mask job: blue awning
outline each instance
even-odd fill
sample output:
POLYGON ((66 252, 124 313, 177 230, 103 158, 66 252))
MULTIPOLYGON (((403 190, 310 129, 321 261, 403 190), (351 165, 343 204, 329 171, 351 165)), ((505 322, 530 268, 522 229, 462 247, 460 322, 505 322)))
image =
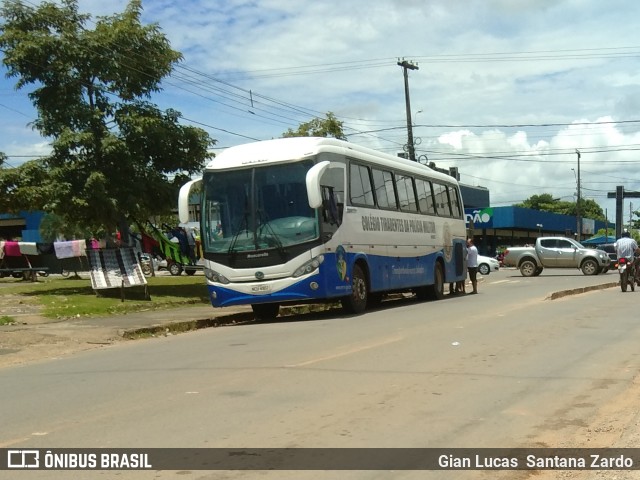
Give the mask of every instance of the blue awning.
POLYGON ((610 243, 615 243, 616 241, 616 237, 614 236, 598 235, 600 236, 593 237, 583 241, 581 243, 585 245, 598 245, 610 243))

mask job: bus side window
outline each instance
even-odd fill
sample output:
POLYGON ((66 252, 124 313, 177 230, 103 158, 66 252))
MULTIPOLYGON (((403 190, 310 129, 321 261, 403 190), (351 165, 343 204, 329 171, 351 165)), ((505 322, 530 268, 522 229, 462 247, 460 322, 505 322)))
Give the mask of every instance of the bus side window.
POLYGON ((448 196, 447 189, 446 185, 434 182, 433 187, 434 195, 436 203, 436 210, 438 215, 443 216, 452 217, 451 207, 448 196))
POLYGON ((322 185, 323 206, 322 211, 323 220, 331 225, 339 226, 342 221, 341 209, 339 199, 338 199, 333 187, 322 185))
POLYGON ((342 167, 331 167, 326 170, 321 179, 321 187, 323 202, 321 214, 325 230, 333 232, 342 224, 344 206, 345 180, 345 169, 342 167))
POLYGON ((463 218, 463 214, 460 200, 457 189, 451 186, 448 187, 448 188, 451 205, 454 217, 459 218, 463 218))

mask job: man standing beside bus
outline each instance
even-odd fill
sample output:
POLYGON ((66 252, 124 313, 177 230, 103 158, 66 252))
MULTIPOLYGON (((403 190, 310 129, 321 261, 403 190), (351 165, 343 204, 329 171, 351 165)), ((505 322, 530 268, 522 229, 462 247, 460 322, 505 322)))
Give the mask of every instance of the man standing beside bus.
POLYGON ((472 286, 472 294, 477 294, 477 282, 478 260, 478 251, 473 242, 473 238, 469 238, 467 241, 467 263, 469 276, 472 286))

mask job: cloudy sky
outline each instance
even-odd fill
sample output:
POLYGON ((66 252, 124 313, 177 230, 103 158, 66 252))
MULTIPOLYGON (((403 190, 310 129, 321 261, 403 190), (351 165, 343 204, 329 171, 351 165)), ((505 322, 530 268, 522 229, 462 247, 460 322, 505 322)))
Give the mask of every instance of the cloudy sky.
MULTIPOLYGON (((402 150, 407 140, 404 79, 398 60, 406 59, 419 67, 409 71, 410 101, 417 155, 442 167, 458 166, 463 183, 490 188, 492 206, 510 205, 542 192, 567 200, 576 199, 579 149, 582 197, 596 200, 614 221, 615 202, 605 197, 618 185, 640 192, 640 35, 636 19, 640 18, 640 2, 621 0, 331 0, 143 0, 143 23, 156 22, 185 59, 152 100, 162 107, 180 110, 185 122, 203 127, 218 142, 216 150, 245 142, 278 137, 289 128, 331 111, 343 122, 349 141, 394 154, 402 150)), ((0 84, 0 150, 9 155, 13 166, 49 151, 48 142, 27 126, 35 115, 24 91, 14 91, 15 80, 1 79, 0 84)), ((99 16, 124 11, 126 1, 79 0, 80 11, 99 16)), ((640 199, 625 200, 625 219, 631 207, 640 211, 640 199)), ((38 0, 23 1, 25 5, 37 5, 38 0)))

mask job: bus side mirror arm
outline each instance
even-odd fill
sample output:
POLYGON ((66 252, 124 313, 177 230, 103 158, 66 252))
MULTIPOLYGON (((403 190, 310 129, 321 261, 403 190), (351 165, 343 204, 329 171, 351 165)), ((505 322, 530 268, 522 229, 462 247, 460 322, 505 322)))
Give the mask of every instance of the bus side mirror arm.
POLYGON ((189 222, 189 201, 191 189, 193 186, 202 182, 202 177, 189 181, 180 188, 178 202, 178 208, 179 220, 181 223, 185 223, 189 222))
POLYGON ((323 203, 322 200, 322 193, 320 183, 320 178, 330 163, 329 161, 322 161, 311 168, 306 175, 306 184, 309 206, 314 209, 321 207, 323 203))

